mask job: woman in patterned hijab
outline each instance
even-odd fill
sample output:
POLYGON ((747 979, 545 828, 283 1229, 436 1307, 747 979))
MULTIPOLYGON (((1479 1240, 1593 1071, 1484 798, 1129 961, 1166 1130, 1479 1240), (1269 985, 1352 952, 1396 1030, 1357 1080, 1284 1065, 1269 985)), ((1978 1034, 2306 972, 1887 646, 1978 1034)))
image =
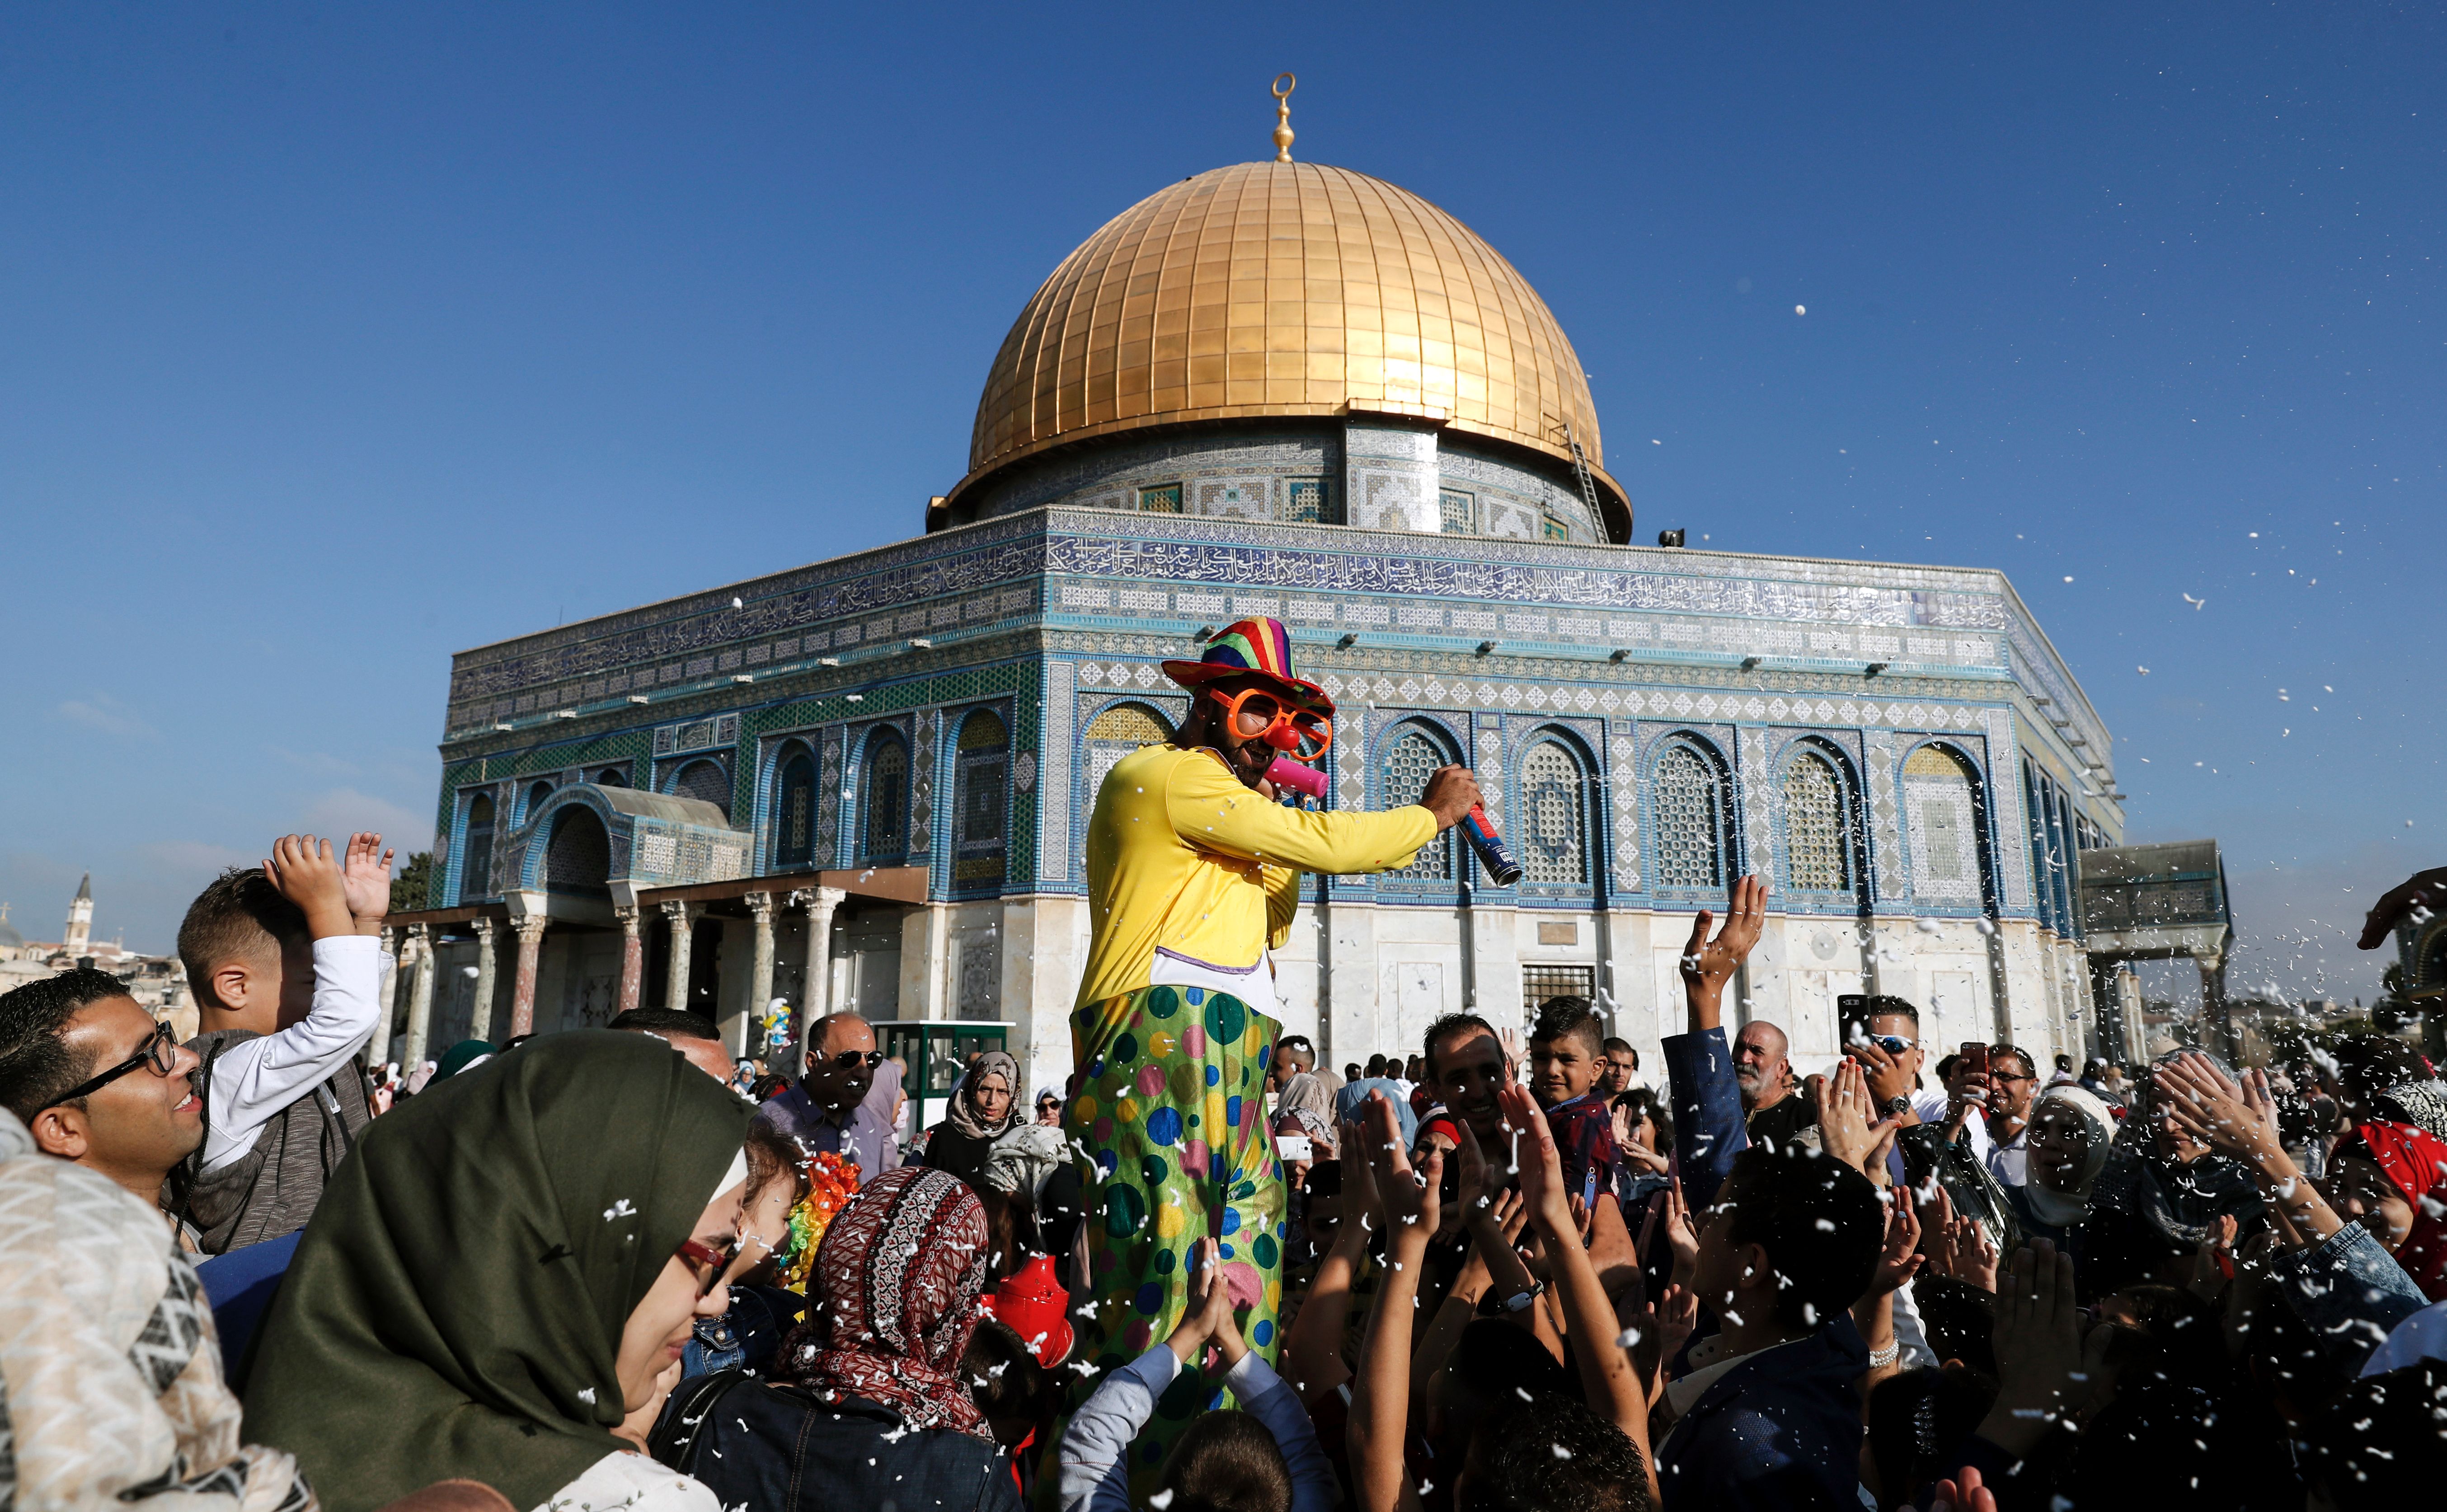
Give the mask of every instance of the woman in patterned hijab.
POLYGON ((956 1508, 965 1512, 1020 1512, 1015 1478, 962 1376, 963 1357, 980 1319, 989 1235, 984 1205, 968 1185, 947 1172, 902 1166, 866 1186, 835 1216, 821 1243, 808 1288, 807 1318, 787 1338, 768 1381, 725 1372, 680 1387, 655 1432, 657 1457, 701 1483, 727 1507, 745 1506, 763 1512, 829 1512, 848 1508, 956 1508))
POLYGON ((988 1222, 982 1203, 967 1184, 946 1172, 903 1166, 866 1187, 832 1220, 818 1254, 808 1318, 784 1346, 784 1374, 827 1401, 855 1396, 893 1408, 908 1428, 948 1428, 994 1441, 957 1367, 981 1314, 978 1299, 988 1268, 988 1222))

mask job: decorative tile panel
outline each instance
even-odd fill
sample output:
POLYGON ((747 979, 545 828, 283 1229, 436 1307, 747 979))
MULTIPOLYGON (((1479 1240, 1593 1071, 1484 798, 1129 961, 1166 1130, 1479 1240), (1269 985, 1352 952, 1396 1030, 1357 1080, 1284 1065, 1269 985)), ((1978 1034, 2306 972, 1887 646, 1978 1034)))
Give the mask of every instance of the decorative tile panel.
POLYGON ((2006 911, 2020 912, 2032 907, 2033 892, 2027 845, 2007 842, 2029 833, 2014 728, 2014 715, 2010 709, 1993 709, 1982 711, 1982 722, 1988 743, 1988 797, 2006 911))
POLYGON ((1640 816, 1639 805, 1641 784, 1637 757, 1638 747, 1633 728, 1628 721, 1614 721, 1608 726, 1606 790, 1609 796, 1615 886, 1626 891, 1637 891, 1641 886, 1640 816))
POLYGON ((1738 730, 1736 782, 1743 817, 1742 841, 1747 850, 1746 870, 1767 879, 1771 894, 1782 891, 1773 864, 1772 793, 1774 785, 1767 751, 1767 731, 1755 726, 1745 726, 1738 730))
POLYGON ((1905 870, 1895 772, 1895 737, 1890 730, 1876 729, 1866 736, 1871 827, 1871 860, 1877 882, 1877 894, 1881 898, 1900 899, 1904 897, 1905 870))
POLYGON ((1055 659, 1045 664, 1044 728, 1040 780, 1041 815, 1036 833, 1041 876, 1051 882, 1062 882, 1071 876, 1072 780, 1075 741, 1073 716, 1074 665, 1055 659))

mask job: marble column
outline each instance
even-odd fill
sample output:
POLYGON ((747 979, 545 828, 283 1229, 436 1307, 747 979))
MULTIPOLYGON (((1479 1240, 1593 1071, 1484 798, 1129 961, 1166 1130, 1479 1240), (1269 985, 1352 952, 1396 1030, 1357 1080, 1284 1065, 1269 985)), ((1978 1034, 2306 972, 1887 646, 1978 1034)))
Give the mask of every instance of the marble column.
POLYGON ((616 1013, 626 1012, 638 1008, 641 995, 644 956, 640 909, 634 904, 615 908, 623 936, 616 1013))
POLYGON ((541 946, 548 919, 542 915, 525 915, 513 921, 518 942, 509 1032, 513 1037, 532 1033, 534 1030, 534 1011, 540 967, 541 946))
POLYGON ((399 1003, 407 989, 405 954, 405 929, 386 925, 380 933, 380 950, 393 960, 393 969, 389 979, 381 990, 378 1018, 366 1052, 369 1065, 378 1073, 387 1061, 389 1045, 399 1003))
POLYGON ((430 925, 417 924, 408 927, 407 948, 413 962, 406 1028, 407 1042, 402 1062, 404 1072, 412 1071, 425 1060, 430 1023, 435 972, 430 925))
POLYGON ((665 1008, 676 1011, 687 1011, 693 923, 702 911, 702 904, 673 899, 659 905, 671 928, 671 943, 666 982, 665 1008))
POLYGON ((803 902, 807 912, 807 929, 801 1002, 797 1004, 792 1029, 793 1043, 805 1044, 806 1025, 829 1012, 830 942, 835 912, 847 894, 841 888, 820 887, 796 893, 793 898, 803 902))
POLYGON ((478 963, 469 1031, 470 1038, 489 1040, 496 988, 497 957, 495 943, 498 922, 488 917, 478 917, 471 922, 478 943, 478 963))
POLYGON ((745 894, 742 900, 750 913, 752 934, 747 1030, 742 1053, 753 1056, 765 1049, 758 1039, 762 1021, 772 996, 775 950, 773 922, 774 899, 772 893, 745 894))

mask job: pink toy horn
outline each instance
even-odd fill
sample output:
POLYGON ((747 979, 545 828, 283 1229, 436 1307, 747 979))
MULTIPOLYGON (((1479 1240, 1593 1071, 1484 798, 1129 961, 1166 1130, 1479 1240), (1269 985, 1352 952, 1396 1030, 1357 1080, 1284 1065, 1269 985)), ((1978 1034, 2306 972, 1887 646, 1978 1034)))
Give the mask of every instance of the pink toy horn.
POLYGON ((1302 793, 1314 800, 1322 800, 1328 789, 1328 779, 1325 772, 1285 757, 1278 757, 1270 765, 1265 774, 1267 780, 1279 788, 1286 788, 1302 793))

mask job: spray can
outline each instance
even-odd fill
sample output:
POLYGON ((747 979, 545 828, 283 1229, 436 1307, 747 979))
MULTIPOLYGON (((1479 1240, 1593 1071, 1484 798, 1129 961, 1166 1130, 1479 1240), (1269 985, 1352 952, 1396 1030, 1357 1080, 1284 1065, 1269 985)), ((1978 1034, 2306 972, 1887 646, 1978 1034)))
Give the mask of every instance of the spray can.
POLYGON ((1511 886, 1521 881, 1524 874, 1505 844, 1500 834, 1485 813, 1482 805, 1474 803, 1460 821, 1457 826, 1495 886, 1511 886))

